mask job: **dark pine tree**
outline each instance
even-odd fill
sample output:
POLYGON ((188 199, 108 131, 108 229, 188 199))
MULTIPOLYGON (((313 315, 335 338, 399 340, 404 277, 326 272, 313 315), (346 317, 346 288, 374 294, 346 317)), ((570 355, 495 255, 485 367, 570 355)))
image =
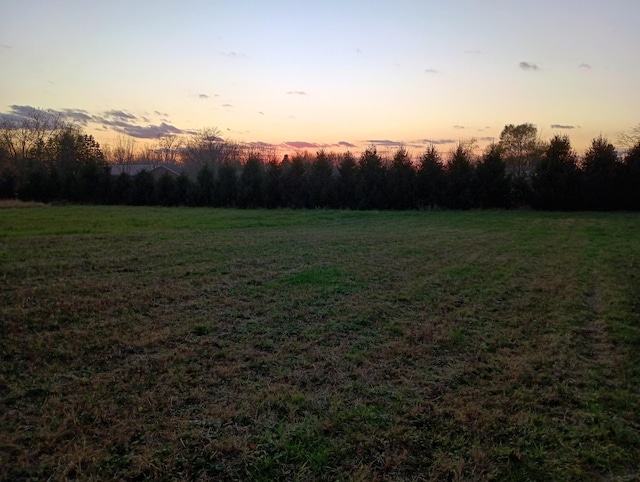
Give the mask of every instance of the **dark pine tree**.
POLYGON ((321 150, 316 153, 316 157, 309 166, 307 170, 307 184, 308 188, 307 207, 312 209, 319 208, 327 208, 333 206, 333 202, 335 192, 334 185, 334 167, 332 161, 324 150, 321 150))
POLYGON ((431 145, 420 158, 416 178, 416 185, 415 190, 417 203, 420 208, 429 209, 433 209, 441 205, 445 189, 445 176, 444 167, 440 153, 436 150, 435 146, 431 145))
POLYGON ((148 206, 155 205, 156 203, 155 183, 152 174, 146 170, 142 170, 133 177, 133 184, 132 203, 135 205, 143 205, 148 206))
POLYGON ((451 153, 451 157, 445 171, 446 177, 446 192, 444 202, 445 206, 452 209, 469 209, 475 206, 474 193, 474 168, 471 162, 471 155, 469 149, 460 142, 456 149, 451 153))
POLYGON ((305 175, 305 155, 298 153, 289 160, 288 156, 283 160, 281 182, 281 198, 285 207, 300 209, 305 207, 307 196, 307 185, 305 175))
POLYGON ((491 208, 507 208, 509 205, 509 197, 510 187, 509 180, 506 175, 506 164, 503 158, 503 152, 501 148, 498 144, 491 144, 485 151, 482 157, 476 167, 476 190, 477 200, 479 207, 484 209, 491 208))
POLYGON ((216 184, 213 171, 208 164, 204 164, 197 173, 196 178, 196 187, 195 185, 196 193, 196 204, 200 206, 214 206, 215 204, 216 184))
POLYGON ((585 154, 582 166, 584 176, 584 194, 583 199, 585 208, 592 210, 612 210, 618 206, 618 193, 616 187, 616 177, 618 169, 618 157, 616 149, 606 138, 600 136, 597 138, 593 139, 590 147, 585 154))
POLYGON ((111 203, 123 205, 133 204, 134 188, 134 183, 132 178, 127 172, 123 172, 112 181, 111 199, 111 203))
POLYGON ((177 206, 176 185, 176 179, 168 173, 164 173, 157 181, 155 186, 157 201, 159 205, 166 206, 177 206))
POLYGON ((384 209, 388 208, 388 193, 387 170, 381 158, 378 154, 375 146, 370 146, 361 154, 358 166, 358 179, 357 188, 358 208, 366 210, 371 209, 384 209))
POLYGON ((640 141, 629 150, 619 171, 620 173, 618 185, 621 193, 621 208, 628 210, 640 211, 640 141))
POLYGON ((256 153, 251 153, 244 164, 243 169, 238 181, 238 205, 243 208, 259 208, 265 206, 265 173, 264 164, 261 157, 256 153))
POLYGON ((274 209, 281 206, 281 190, 280 186, 282 171, 282 167, 281 162, 279 162, 275 159, 271 159, 265 166, 265 203, 267 208, 274 209))
POLYGON ((538 209, 551 210, 572 210, 579 207, 579 199, 581 191, 580 183, 581 179, 580 172, 577 165, 577 155, 573 150, 568 136, 555 135, 550 141, 542 158, 535 168, 532 182, 534 207, 538 209))
POLYGON ((222 163, 219 169, 218 178, 216 182, 216 201, 214 205, 224 207, 235 207, 237 196, 238 170, 236 164, 233 162, 228 161, 222 163))
POLYGON ((192 182, 189 178, 187 174, 183 171, 176 179, 175 189, 176 203, 179 206, 192 206, 196 204, 196 190, 192 182))
POLYGON ((412 160, 407 150, 403 146, 396 151, 389 169, 389 183, 390 205, 391 209, 402 210, 410 209, 415 207, 415 197, 414 192, 416 173, 412 160))
POLYGON ((358 171, 357 161, 351 152, 345 152, 341 157, 338 167, 337 191, 338 205, 341 209, 356 209, 358 205, 356 195, 358 171))

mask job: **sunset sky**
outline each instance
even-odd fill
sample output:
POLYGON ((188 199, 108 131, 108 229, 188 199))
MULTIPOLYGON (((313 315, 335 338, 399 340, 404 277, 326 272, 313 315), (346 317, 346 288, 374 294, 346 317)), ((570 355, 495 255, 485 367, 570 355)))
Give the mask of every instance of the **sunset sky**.
POLYGON ((446 151, 458 140, 476 137, 481 145, 498 136, 505 124, 534 123, 545 139, 557 133, 569 134, 575 148, 581 153, 594 137, 603 134, 615 142, 617 135, 640 123, 640 0, 540 0, 532 3, 513 0, 423 0, 363 1, 247 0, 225 1, 113 0, 98 2, 62 0, 0 0, 0 112, 18 117, 32 108, 63 112, 103 143, 114 143, 119 133, 134 136, 141 143, 163 133, 184 133, 216 126, 225 139, 243 142, 263 142, 289 148, 359 149, 372 143, 385 148, 402 144, 417 152, 432 141, 446 151))

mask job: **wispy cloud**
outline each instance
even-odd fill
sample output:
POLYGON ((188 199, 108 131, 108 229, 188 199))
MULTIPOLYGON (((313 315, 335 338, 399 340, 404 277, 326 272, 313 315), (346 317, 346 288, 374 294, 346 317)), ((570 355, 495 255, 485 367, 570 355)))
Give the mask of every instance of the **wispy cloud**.
POLYGON ((407 145, 406 144, 406 142, 402 141, 396 141, 384 139, 370 139, 362 142, 377 146, 395 147, 399 147, 407 145))
MULTIPOLYGON (((138 138, 152 139, 172 134, 189 134, 193 131, 183 130, 164 121, 159 124, 149 124, 143 116, 146 125, 139 124, 137 116, 123 110, 114 109, 97 114, 92 114, 86 110, 69 108, 58 110, 44 110, 24 105, 11 105, 9 114, 0 114, 2 118, 11 122, 19 122, 34 115, 50 115, 73 121, 85 126, 89 124, 99 125, 98 129, 109 129, 138 138)), ((163 116, 168 114, 157 111, 153 111, 156 115, 163 116)))
POLYGON ((264 112, 260 111, 258 111, 258 114, 261 115, 265 115, 264 112))
POLYGON ((233 107, 233 105, 231 104, 226 103, 222 105, 222 107, 229 108, 233 107))
POLYGON ((290 95, 298 95, 305 96, 309 94, 305 91, 295 90, 297 91, 288 91, 287 94, 290 95))
POLYGON ((12 47, 10 45, 2 43, 1 45, 0 43, 0 48, 5 49, 11 49, 12 47))
POLYGON ((31 106, 23 105, 10 105, 10 113, 15 115, 26 116, 33 115, 39 113, 46 113, 47 111, 35 108, 31 106))
POLYGON ((580 69, 592 69, 592 66, 590 64, 586 63, 582 63, 577 67, 580 69))
POLYGON ((155 114, 162 117, 169 117, 169 114, 168 113, 164 113, 156 110, 157 111, 154 111, 155 114))
POLYGON ((482 137, 479 137, 478 139, 479 141, 488 142, 495 142, 496 138, 491 136, 486 136, 482 137))
POLYGON ((426 68, 424 72, 427 74, 439 74, 440 72, 439 70, 431 68, 427 69, 426 68))
POLYGON ((76 109, 64 109, 58 112, 62 117, 70 119, 83 125, 86 125, 90 122, 94 121, 95 117, 89 114, 86 110, 76 109))
POLYGON ((232 130, 232 129, 227 127, 226 130, 227 131, 234 134, 243 135, 250 133, 250 131, 248 130, 240 131, 232 130))
POLYGON ((530 71, 537 71, 542 69, 537 65, 537 64, 523 61, 519 63, 519 67, 521 70, 530 71))
POLYGON ((343 147, 352 148, 358 147, 356 145, 345 141, 341 141, 337 143, 338 148, 339 147, 343 147))
POLYGON ((441 145, 454 144, 458 142, 457 140, 453 139, 442 138, 440 139, 423 139, 416 141, 417 144, 428 145, 441 145))
POLYGON ((234 51, 231 51, 227 52, 220 52, 220 55, 230 58, 245 58, 247 57, 246 54, 234 51))
POLYGON ((198 98, 203 99, 208 99, 211 97, 208 95, 203 93, 199 93, 201 94, 198 94, 198 98))
POLYGON ((256 141, 254 142, 250 142, 246 144, 251 148, 256 149, 273 149, 278 147, 277 145, 265 142, 260 141, 256 141))
POLYGON ((188 132, 163 122, 159 125, 140 126, 136 125, 129 125, 120 128, 122 132, 137 138, 152 139, 161 137, 166 135, 187 133, 188 132))
POLYGON ((122 110, 111 110, 103 113, 104 117, 114 117, 124 119, 135 120, 138 118, 134 115, 126 112, 122 110))
POLYGON ((464 130, 465 128, 465 126, 461 125, 454 125, 453 128, 457 130, 464 130))
POLYGON ((550 127, 553 129, 566 129, 568 130, 577 128, 577 126, 572 125, 556 124, 552 124, 550 127))
POLYGON ((302 141, 288 141, 281 144, 286 147, 290 147, 296 149, 313 149, 317 148, 324 147, 324 145, 310 142, 302 141))
POLYGON ((80 109, 72 109, 68 108, 60 110, 49 109, 45 110, 25 105, 11 105, 9 113, 0 114, 4 120, 14 124, 19 123, 26 119, 35 117, 50 116, 53 118, 59 118, 86 126, 90 122, 96 122, 100 118, 90 114, 88 111, 80 109))

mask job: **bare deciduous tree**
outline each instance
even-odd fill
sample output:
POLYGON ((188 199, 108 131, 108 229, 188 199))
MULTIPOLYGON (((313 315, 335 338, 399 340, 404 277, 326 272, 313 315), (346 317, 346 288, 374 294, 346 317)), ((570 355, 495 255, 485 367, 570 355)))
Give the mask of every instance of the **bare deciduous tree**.
POLYGON ((623 147, 628 150, 632 149, 635 145, 640 145, 640 123, 634 127, 627 132, 623 132, 618 135, 618 143, 623 147))
POLYGON ((134 163, 136 156, 136 142, 133 138, 122 135, 119 135, 116 140, 114 147, 107 146, 104 150, 105 152, 105 157, 109 163, 120 166, 123 172, 125 172, 125 167, 134 163))
POLYGON ((179 153, 183 144, 183 137, 173 134, 168 134, 159 138, 158 147, 158 151, 160 162, 166 165, 177 165, 180 156, 179 153))

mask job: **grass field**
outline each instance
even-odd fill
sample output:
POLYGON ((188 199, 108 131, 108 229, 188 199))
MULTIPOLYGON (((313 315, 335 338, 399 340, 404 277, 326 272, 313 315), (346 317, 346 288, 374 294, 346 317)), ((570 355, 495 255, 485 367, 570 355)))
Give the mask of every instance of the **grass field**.
POLYGON ((253 211, 116 207, 37 207, 0 209, 0 480, 116 479, 273 480, 637 480, 640 475, 640 214, 501 212, 406 212, 253 211))

